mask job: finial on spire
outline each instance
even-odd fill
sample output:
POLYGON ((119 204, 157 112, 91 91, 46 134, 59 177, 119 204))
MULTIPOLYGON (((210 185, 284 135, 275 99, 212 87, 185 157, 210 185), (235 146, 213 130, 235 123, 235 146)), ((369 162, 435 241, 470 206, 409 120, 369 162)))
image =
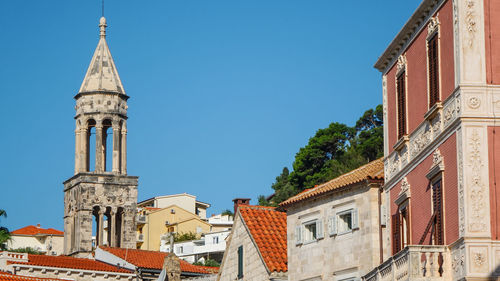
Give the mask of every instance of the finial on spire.
POLYGON ((100 37, 103 38, 106 36, 106 28, 107 26, 105 17, 101 17, 100 20, 100 25, 99 23, 100 31, 100 37))

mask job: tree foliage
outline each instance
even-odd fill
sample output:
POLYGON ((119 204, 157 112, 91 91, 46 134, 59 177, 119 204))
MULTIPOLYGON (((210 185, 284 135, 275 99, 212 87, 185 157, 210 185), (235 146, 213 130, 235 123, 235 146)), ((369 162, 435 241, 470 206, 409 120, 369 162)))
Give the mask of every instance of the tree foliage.
POLYGON ((174 236, 174 242, 179 242, 195 240, 199 239, 199 236, 195 233, 190 231, 190 232, 179 233, 175 233, 174 236))
MULTIPOLYGON (((7 246, 7 242, 11 239, 11 235, 9 230, 6 227, 0 226, 0 250, 6 250, 7 246)), ((6 210, 0 209, 0 217, 2 217, 6 218, 7 216, 6 210)))
POLYGON ((199 261, 198 262, 194 262, 193 265, 205 266, 214 267, 220 267, 220 264, 216 261, 212 259, 208 259, 203 262, 199 261))
POLYGON ((37 250, 30 247, 23 247, 25 248, 9 249, 10 253, 11 252, 25 253, 38 255, 42 255, 45 254, 37 250))
POLYGON ((368 109, 359 119, 353 128, 337 122, 332 123, 326 128, 318 130, 314 136, 310 138, 308 144, 300 149, 296 155, 293 164, 293 172, 289 171, 287 167, 283 168, 282 172, 271 186, 274 191, 274 195, 271 200, 266 200, 266 197, 262 195, 258 197, 259 205, 274 206, 305 189, 318 185, 376 159, 383 156, 383 113, 382 106, 378 105, 375 109, 368 109))
POLYGON ((232 211, 228 209, 224 209, 226 210, 222 211, 221 215, 226 215, 234 217, 234 215, 232 211))

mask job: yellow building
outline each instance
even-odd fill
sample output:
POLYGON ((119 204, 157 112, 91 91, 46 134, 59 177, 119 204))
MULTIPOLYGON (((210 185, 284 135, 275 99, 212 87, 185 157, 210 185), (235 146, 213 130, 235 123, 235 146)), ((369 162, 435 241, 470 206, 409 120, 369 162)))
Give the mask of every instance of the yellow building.
POLYGON ((140 208, 136 219, 137 223, 137 249, 159 251, 160 247, 161 236, 170 232, 174 232, 178 234, 189 233, 189 232, 197 234, 198 238, 200 237, 202 233, 207 233, 211 231, 211 225, 197 215, 186 210, 176 205, 171 205, 163 208, 147 207, 140 208))

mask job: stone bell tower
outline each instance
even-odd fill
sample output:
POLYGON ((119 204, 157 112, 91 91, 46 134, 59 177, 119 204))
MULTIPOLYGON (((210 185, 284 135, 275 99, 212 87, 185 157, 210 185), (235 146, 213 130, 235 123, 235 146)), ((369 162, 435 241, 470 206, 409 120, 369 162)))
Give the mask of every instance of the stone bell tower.
POLYGON ((81 256, 88 256, 96 246, 105 245, 113 247, 130 248, 136 248, 136 226, 135 221, 137 194, 138 177, 127 175, 126 163, 127 127, 127 97, 106 41, 106 20, 103 16, 100 20, 100 39, 78 94, 74 97, 76 101, 75 160, 75 175, 64 182, 64 202, 65 206, 64 221, 64 230, 65 234, 64 251, 66 255, 81 256), (92 243, 93 231, 96 237, 96 244, 92 243))

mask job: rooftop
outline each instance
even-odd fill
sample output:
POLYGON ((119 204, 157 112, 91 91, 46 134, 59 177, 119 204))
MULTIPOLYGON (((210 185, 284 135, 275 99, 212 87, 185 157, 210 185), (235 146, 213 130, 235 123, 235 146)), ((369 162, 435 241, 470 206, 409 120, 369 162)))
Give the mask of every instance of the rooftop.
MULTIPOLYGON (((100 247, 101 249, 110 253, 138 267, 143 268, 162 270, 165 257, 170 254, 169 253, 154 251, 150 251, 135 249, 128 249, 105 247, 100 247)), ((191 273, 212 274, 217 272, 219 268, 201 266, 193 265, 183 260, 180 260, 181 271, 191 273)))
POLYGON ((39 235, 37 236, 43 235, 47 235, 64 236, 64 232, 51 228, 45 229, 40 227, 40 225, 34 226, 35 225, 31 225, 15 230, 10 233, 13 235, 19 235, 32 236, 39 235))
POLYGON ((76 269, 97 271, 110 272, 114 272, 131 273, 131 271, 121 268, 116 267, 102 262, 90 259, 70 257, 68 256, 58 256, 36 255, 28 254, 28 262, 14 261, 7 262, 10 264, 20 264, 38 266, 42 266, 59 268, 76 269))
POLYGON ((307 189, 296 195, 280 203, 280 206, 285 207, 292 204, 314 197, 321 195, 340 188, 345 187, 358 183, 369 180, 384 180, 384 166, 382 158, 380 158, 362 166, 352 171, 342 175, 327 182, 317 186, 313 188, 307 189))
POLYGON ((276 211, 274 207, 267 207, 247 205, 240 205, 237 209, 257 246, 260 253, 266 265, 270 272, 287 272, 287 218, 286 213, 276 211))
POLYGON ((65 279, 45 278, 33 277, 20 275, 16 275, 9 273, 4 272, 0 272, 0 281, 58 281, 63 280, 65 279))

